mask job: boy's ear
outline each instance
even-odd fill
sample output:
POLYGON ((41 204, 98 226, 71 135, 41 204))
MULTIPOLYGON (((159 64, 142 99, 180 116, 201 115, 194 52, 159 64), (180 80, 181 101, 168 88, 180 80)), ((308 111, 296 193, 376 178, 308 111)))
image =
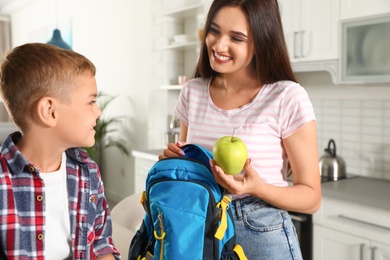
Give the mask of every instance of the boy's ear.
POLYGON ((38 117, 42 123, 50 127, 52 127, 56 126, 57 122, 58 115, 57 114, 57 109, 56 100, 50 97, 45 97, 41 99, 40 99, 37 104, 37 111, 38 117))

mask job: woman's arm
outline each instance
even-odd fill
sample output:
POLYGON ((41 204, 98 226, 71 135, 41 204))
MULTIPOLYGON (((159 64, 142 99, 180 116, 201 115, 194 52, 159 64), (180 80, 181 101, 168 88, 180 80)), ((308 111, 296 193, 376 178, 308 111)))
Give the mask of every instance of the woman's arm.
POLYGON ((234 194, 249 194, 260 198, 279 208, 291 211, 296 211, 306 213, 313 213, 319 208, 321 200, 321 190, 317 144, 316 129, 316 121, 311 121, 298 129, 294 134, 283 140, 283 144, 287 153, 292 168, 294 185, 287 187, 280 187, 265 183, 256 171, 250 164, 250 158, 244 167, 245 175, 237 175, 233 176, 224 174, 221 168, 215 165, 211 162, 213 173, 218 183, 234 194))

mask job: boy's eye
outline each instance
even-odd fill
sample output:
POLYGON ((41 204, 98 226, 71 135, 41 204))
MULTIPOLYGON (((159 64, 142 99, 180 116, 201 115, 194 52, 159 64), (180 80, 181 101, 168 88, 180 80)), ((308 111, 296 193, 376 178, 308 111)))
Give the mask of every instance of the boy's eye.
POLYGON ((89 103, 92 105, 96 104, 96 100, 93 100, 89 103))

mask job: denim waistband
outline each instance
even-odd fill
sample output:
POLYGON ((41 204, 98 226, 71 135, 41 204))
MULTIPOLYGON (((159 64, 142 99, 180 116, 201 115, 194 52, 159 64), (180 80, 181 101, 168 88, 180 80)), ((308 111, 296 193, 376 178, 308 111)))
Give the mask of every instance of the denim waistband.
POLYGON ((232 203, 233 211, 236 215, 238 219, 241 219, 242 217, 242 211, 243 207, 248 206, 254 203, 256 203, 257 207, 274 207, 267 202, 257 197, 251 196, 246 196, 248 197, 239 198, 232 200, 232 203))

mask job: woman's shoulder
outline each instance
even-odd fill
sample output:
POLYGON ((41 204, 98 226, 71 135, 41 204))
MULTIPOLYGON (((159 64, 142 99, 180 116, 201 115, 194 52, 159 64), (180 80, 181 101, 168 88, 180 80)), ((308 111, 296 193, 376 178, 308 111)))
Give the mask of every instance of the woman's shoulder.
POLYGON ((209 83, 210 85, 210 80, 198 77, 199 78, 195 78, 191 79, 185 83, 182 87, 182 91, 185 93, 195 93, 193 92, 202 93, 206 93, 208 89, 209 83))
POLYGON ((284 81, 280 81, 273 83, 264 85, 263 88, 263 92, 267 94, 271 93, 275 95, 284 95, 296 93, 306 93, 306 91, 299 83, 292 81, 286 80, 284 81))
POLYGON ((277 90, 281 90, 285 91, 287 89, 298 88, 302 88, 302 87, 299 83, 292 81, 288 80, 284 80, 282 81, 278 81, 270 84, 266 84, 267 87, 268 85, 268 88, 277 90))
POLYGON ((198 88, 203 88, 208 86, 210 82, 210 80, 204 78, 199 77, 191 79, 185 83, 183 87, 198 88))

